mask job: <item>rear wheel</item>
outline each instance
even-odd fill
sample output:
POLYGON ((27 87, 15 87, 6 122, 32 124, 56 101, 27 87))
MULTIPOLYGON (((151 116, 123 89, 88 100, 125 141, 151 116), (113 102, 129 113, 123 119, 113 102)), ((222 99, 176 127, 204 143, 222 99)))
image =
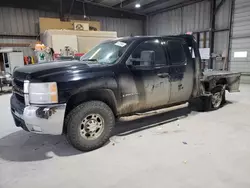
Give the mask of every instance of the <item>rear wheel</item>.
POLYGON ((211 92, 212 93, 211 102, 212 109, 217 109, 221 107, 225 102, 225 91, 222 86, 218 86, 214 88, 211 92))
POLYGON ((107 142, 111 135, 112 130, 115 124, 115 118, 113 113, 109 106, 102 102, 98 101, 92 101, 86 102, 81 104, 71 111, 67 117, 66 121, 67 131, 67 135, 68 139, 73 146, 78 149, 82 151, 90 151, 98 148, 102 146, 107 142))
POLYGON ((213 95, 206 97, 202 97, 202 101, 203 111, 215 110, 219 108, 226 102, 225 95, 225 89, 224 91, 223 86, 216 86, 213 90, 212 88, 211 94, 213 95))

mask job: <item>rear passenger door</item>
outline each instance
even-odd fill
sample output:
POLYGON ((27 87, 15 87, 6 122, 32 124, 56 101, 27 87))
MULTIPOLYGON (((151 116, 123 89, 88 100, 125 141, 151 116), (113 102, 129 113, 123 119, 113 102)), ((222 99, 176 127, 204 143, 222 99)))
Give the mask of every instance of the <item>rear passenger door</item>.
POLYGON ((185 43, 181 40, 175 40, 171 39, 173 40, 167 40, 165 46, 169 59, 170 64, 169 67, 169 72, 171 87, 170 99, 169 103, 171 104, 186 101, 190 98, 192 92, 193 86, 193 69, 192 64, 188 64, 187 56, 191 53, 188 50, 187 44, 185 43))

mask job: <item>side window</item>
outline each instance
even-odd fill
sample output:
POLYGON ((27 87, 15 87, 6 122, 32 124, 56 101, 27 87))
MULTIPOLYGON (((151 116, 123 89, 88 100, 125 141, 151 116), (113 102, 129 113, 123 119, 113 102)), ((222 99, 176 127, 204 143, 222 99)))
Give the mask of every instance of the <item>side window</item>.
POLYGON ((165 65, 166 63, 166 59, 164 49, 163 49, 161 44, 159 40, 155 40, 151 41, 147 41, 140 44, 131 55, 133 57, 131 58, 136 58, 140 59, 141 53, 143 51, 154 51, 155 53, 155 65, 165 65))
POLYGON ((177 41, 168 41, 167 45, 167 49, 172 66, 173 65, 177 64, 181 64, 185 62, 186 58, 184 50, 182 45, 181 42, 177 41))

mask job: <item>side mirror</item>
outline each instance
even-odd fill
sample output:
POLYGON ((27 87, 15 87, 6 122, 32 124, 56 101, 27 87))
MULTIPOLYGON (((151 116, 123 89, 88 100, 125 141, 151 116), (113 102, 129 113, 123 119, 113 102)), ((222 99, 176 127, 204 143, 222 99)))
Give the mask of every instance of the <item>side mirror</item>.
POLYGON ((155 60, 155 52, 153 51, 142 51, 141 54, 141 58, 140 58, 142 63, 141 63, 142 65, 140 66, 152 66, 154 64, 155 60))
POLYGON ((142 51, 140 55, 140 58, 131 58, 127 64, 128 65, 129 65, 137 69, 144 68, 150 68, 154 65, 155 59, 155 52, 153 51, 142 51))

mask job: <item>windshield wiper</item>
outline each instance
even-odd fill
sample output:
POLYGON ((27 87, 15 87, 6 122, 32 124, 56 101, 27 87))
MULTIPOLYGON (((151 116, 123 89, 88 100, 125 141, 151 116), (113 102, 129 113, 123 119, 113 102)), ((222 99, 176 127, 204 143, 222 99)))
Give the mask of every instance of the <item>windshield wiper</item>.
MULTIPOLYGON (((80 61, 84 61, 87 62, 85 61, 89 62, 87 61, 91 62, 95 62, 99 64, 105 64, 102 62, 100 62, 96 59, 83 59, 80 61)), ((90 64, 91 64, 91 63, 90 62, 90 64)))
POLYGON ((98 62, 98 60, 96 59, 83 59, 80 61, 89 61, 98 62))

